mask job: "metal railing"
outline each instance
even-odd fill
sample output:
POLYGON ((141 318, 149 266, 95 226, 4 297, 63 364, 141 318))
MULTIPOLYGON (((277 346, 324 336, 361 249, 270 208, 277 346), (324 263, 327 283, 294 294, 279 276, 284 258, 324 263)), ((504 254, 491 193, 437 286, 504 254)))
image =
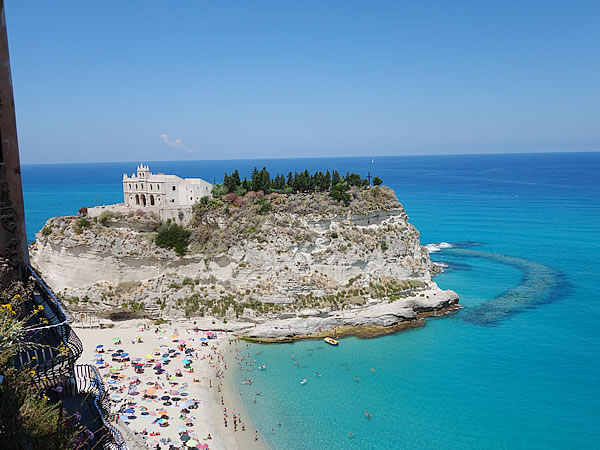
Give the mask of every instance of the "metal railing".
POLYGON ((81 417, 86 421, 85 425, 94 433, 94 440, 96 445, 100 444, 103 448, 113 450, 125 450, 128 448, 122 435, 118 430, 109 423, 107 419, 110 415, 110 404, 108 392, 105 387, 100 375, 95 367, 86 364, 82 365, 75 365, 73 369, 72 377, 62 383, 62 397, 73 397, 78 396, 84 398, 89 395, 93 397, 92 405, 87 409, 91 412, 91 417, 81 417))
POLYGON ((46 388, 55 385, 62 380, 70 376, 70 372, 83 351, 83 345, 68 323, 68 316, 53 293, 30 266, 26 266, 27 275, 35 280, 35 288, 31 299, 27 299, 25 306, 31 311, 36 307, 43 306, 42 314, 31 317, 37 321, 28 325, 25 341, 32 345, 25 345, 15 358, 15 367, 31 369, 34 383, 41 388, 46 388))
POLYGON ((33 345, 27 346, 15 357, 15 367, 34 370, 33 382, 42 389, 55 388, 62 385, 62 397, 80 397, 84 403, 88 395, 93 396, 93 405, 87 409, 90 413, 85 424, 94 434, 94 444, 110 450, 126 450, 127 446, 121 433, 106 420, 110 415, 110 404, 109 395, 96 368, 90 365, 76 365, 77 360, 83 352, 83 346, 77 335, 68 324, 69 316, 63 308, 60 302, 51 290, 31 267, 26 265, 27 279, 32 277, 36 283, 32 299, 27 299, 26 306, 31 311, 36 307, 43 306, 43 321, 36 315, 36 323, 28 325, 25 341, 33 345))

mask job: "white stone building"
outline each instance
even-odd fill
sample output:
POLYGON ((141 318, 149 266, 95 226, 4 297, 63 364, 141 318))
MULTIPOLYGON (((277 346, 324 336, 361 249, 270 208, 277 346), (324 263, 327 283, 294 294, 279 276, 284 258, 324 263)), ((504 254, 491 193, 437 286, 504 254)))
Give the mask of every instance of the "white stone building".
POLYGON ((199 178, 187 178, 183 179, 175 175, 157 174, 151 173, 148 166, 140 165, 137 169, 137 174, 123 174, 124 205, 128 208, 170 209, 182 207, 190 207, 203 197, 211 194, 213 185, 199 178))

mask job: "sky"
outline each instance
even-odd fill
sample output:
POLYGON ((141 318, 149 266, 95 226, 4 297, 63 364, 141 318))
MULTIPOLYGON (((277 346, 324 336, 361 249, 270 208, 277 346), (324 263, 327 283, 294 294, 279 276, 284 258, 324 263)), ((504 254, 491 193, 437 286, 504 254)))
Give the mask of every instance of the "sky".
POLYGON ((6 0, 6 13, 21 159, 21 163, 43 163, 214 159, 486 153, 600 151, 600 1, 442 1, 326 0, 278 1, 126 0, 84 1, 6 0))

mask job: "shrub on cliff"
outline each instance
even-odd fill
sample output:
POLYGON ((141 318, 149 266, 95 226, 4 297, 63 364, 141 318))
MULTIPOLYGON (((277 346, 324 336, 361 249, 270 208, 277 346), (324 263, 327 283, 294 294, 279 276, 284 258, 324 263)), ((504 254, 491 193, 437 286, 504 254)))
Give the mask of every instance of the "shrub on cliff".
POLYGON ((98 222, 103 225, 105 225, 107 221, 115 216, 115 213, 112 211, 104 211, 99 215, 98 220, 98 222))
POLYGON ((348 187, 347 183, 341 182, 333 186, 330 191, 330 197, 335 200, 339 202, 344 202, 345 206, 349 206, 350 202, 350 195, 347 191, 348 187))
POLYGON ((373 185, 375 186, 379 186, 383 183, 382 179, 377 176, 376 175, 373 179, 373 185))
POLYGON ((186 252, 190 239, 190 231, 169 220, 160 226, 156 238, 155 243, 160 247, 173 249, 178 255, 183 256, 186 252))

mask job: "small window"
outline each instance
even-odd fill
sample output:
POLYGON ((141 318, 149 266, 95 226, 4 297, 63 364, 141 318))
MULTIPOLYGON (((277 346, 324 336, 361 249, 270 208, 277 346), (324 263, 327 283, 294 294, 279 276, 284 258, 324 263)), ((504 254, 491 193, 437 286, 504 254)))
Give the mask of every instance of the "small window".
POLYGON ((172 186, 172 190, 175 191, 176 190, 176 186, 172 186))
POLYGON ((144 187, 142 183, 141 185, 141 189, 145 188, 144 187))
POLYGON ((130 185, 129 183, 129 189, 133 188, 132 187, 131 183, 130 185))
POLYGON ((190 197, 190 200, 193 200, 193 197, 190 197))
POLYGON ((160 185, 157 184, 156 189, 159 190, 160 190, 160 185))

